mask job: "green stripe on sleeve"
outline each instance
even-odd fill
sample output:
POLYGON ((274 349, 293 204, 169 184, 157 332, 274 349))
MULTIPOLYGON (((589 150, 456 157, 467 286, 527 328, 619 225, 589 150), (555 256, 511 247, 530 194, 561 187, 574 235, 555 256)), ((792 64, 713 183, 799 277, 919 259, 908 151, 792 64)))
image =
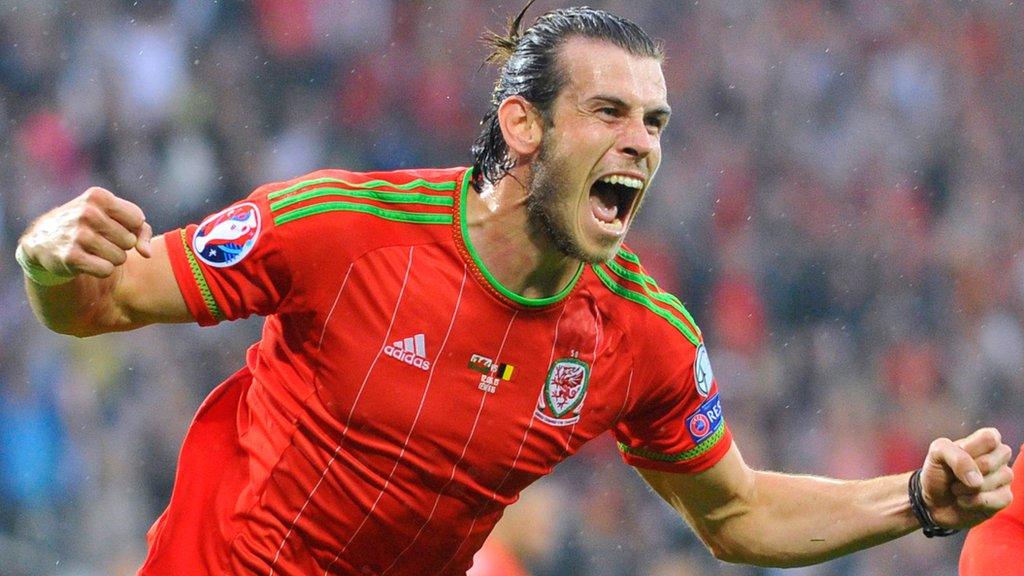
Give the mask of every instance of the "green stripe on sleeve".
POLYGON ((454 199, 451 195, 439 196, 426 194, 397 192, 388 192, 364 190, 354 190, 331 187, 323 187, 300 193, 270 204, 271 212, 276 211, 309 199, 327 196, 339 196, 370 199, 387 203, 402 203, 419 204, 450 207, 454 205, 454 199))
MULTIPOLYGON (((678 303, 680 310, 697 332, 698 336, 702 331, 688 311, 678 298, 671 294, 666 294, 678 303)), ((622 258, 638 266, 641 266, 639 258, 635 254, 624 249, 620 248, 618 255, 622 258)), ((644 273, 642 277, 651 285, 661 290, 654 278, 644 273)))
POLYGON ((453 181, 437 182, 429 182, 420 178, 404 184, 397 184, 382 180, 373 180, 362 183, 354 183, 334 178, 319 178, 299 182, 288 187, 268 194, 268 201, 286 195, 302 188, 326 183, 339 184, 347 188, 356 189, 371 189, 385 187, 401 190, 408 190, 418 188, 424 188, 439 191, 454 191, 457 183, 453 181))
POLYGON ((668 305, 684 316, 690 323, 699 335, 700 331, 692 317, 677 297, 669 293, 659 291, 657 284, 654 279, 645 274, 641 274, 631 271, 612 261, 608 261, 607 264, 610 269, 621 277, 641 285, 649 284, 657 290, 646 290, 648 296, 653 299, 668 305))
POLYGON ((413 212, 385 209, 366 204, 335 201, 307 206, 278 215, 274 219, 274 223, 279 226, 289 222, 309 216, 336 211, 347 211, 364 213, 388 220, 411 223, 428 224, 452 224, 453 218, 451 214, 413 212))
POLYGON ((689 327, 671 313, 652 302, 648 296, 629 289, 615 282, 613 278, 598 265, 591 267, 608 289, 622 297, 646 307, 654 313, 667 321, 678 330, 695 346, 699 346, 699 340, 689 327))
POLYGON ((225 316, 219 307, 206 280, 202 270, 190 246, 184 229, 180 229, 180 236, 188 263, 194 279, 209 313, 215 320, 220 321, 225 319, 225 316))
POLYGON ((655 461, 677 463, 695 459, 711 450, 725 434, 726 426, 722 422, 716 431, 710 436, 693 448, 678 454, 664 454, 638 448, 632 448, 620 442, 618 444, 619 450, 624 453, 655 461))

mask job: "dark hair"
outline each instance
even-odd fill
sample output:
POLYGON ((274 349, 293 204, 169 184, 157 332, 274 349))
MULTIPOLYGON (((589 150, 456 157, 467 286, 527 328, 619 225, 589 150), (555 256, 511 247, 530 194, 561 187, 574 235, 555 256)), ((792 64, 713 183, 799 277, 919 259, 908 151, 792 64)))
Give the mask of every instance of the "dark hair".
POLYGON ((551 105, 564 85, 565 79, 557 58, 559 47, 570 37, 582 37, 606 41, 620 47, 633 55, 662 59, 664 47, 649 36, 635 23, 604 11, 587 7, 575 7, 555 10, 542 15, 525 31, 520 30, 522 19, 535 0, 531 0, 516 17, 508 21, 507 32, 503 35, 488 30, 481 38, 493 51, 484 61, 501 67, 491 98, 491 105, 481 122, 481 132, 472 148, 474 160, 474 185, 478 190, 483 178, 491 182, 499 181, 515 164, 510 156, 498 122, 497 109, 506 98, 516 95, 521 96, 538 108, 544 121, 549 124, 551 105))

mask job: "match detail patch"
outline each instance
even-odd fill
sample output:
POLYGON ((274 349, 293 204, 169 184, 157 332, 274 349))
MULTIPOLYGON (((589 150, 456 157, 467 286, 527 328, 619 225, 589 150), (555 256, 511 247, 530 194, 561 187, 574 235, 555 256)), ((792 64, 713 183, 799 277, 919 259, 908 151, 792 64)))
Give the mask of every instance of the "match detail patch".
POLYGON ((208 265, 219 268, 228 267, 238 263, 250 253, 258 238, 261 228, 260 214, 257 206, 250 202, 243 202, 227 208, 207 218, 199 225, 192 239, 192 248, 197 258, 208 265))
POLYGON ((703 397, 707 397, 711 389, 713 378, 713 373, 706 347, 701 343, 696 350, 696 359, 694 365, 694 377, 698 393, 703 397))
POLYGON ((716 394, 703 403, 696 411, 686 418, 686 427, 694 443, 698 444, 707 438, 715 432, 723 425, 722 410, 720 403, 720 396, 716 394))
POLYGON ((468 367, 473 370, 482 374, 478 386, 479 390, 492 394, 496 392, 499 384, 503 381, 508 381, 512 379, 512 375, 514 371, 514 366, 509 364, 499 363, 488 357, 478 354, 473 354, 469 360, 468 367))

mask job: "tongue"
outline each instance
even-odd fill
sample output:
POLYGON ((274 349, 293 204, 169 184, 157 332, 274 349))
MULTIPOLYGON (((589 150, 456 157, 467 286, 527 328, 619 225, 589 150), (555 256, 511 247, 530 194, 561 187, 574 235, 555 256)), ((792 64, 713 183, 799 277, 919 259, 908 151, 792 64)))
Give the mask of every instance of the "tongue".
POLYGON ((596 188, 590 197, 592 212, 597 220, 606 223, 614 223, 618 213, 618 194, 611 190, 605 190, 600 188, 596 188))

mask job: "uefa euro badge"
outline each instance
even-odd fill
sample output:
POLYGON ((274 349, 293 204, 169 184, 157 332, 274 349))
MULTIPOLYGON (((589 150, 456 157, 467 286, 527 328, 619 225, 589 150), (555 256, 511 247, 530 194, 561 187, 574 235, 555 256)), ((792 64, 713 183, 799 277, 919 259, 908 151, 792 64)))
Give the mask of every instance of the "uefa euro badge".
POLYGON ((535 411, 535 416, 547 424, 558 426, 574 425, 579 419, 589 380, 589 364, 575 358, 562 358, 555 361, 550 368, 535 411))
POLYGON ((694 365, 694 377, 698 393, 703 397, 707 397, 711 389, 713 378, 713 372, 705 345, 701 344, 697 347, 696 358, 694 365))
POLYGON ((205 219, 198 227, 193 237, 193 250, 198 259, 211 266, 221 268, 230 266, 240 261, 252 250, 260 232, 260 215, 258 207, 250 202, 243 202, 227 208, 205 219))

